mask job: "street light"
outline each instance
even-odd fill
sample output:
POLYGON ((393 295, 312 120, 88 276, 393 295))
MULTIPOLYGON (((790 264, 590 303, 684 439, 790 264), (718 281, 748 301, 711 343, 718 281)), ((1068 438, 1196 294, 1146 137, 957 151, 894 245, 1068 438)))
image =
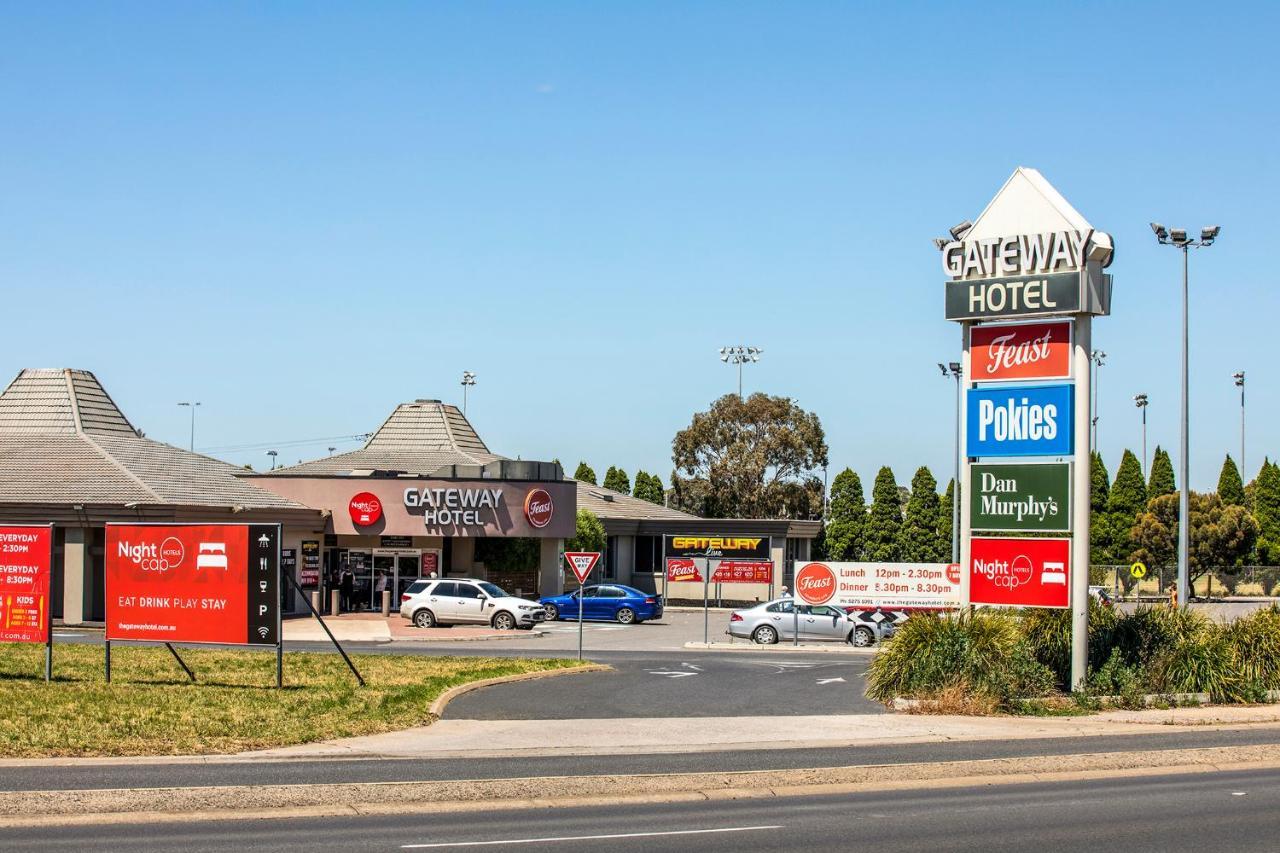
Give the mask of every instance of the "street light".
POLYGON ((1240 390, 1241 420, 1240 432, 1241 436, 1240 467, 1240 471, 1243 479, 1245 476, 1245 371, 1238 371, 1233 376, 1235 384, 1240 390))
POLYGON ((960 460, 960 387, 962 372, 960 362, 951 362, 946 365, 936 363, 944 378, 955 377, 956 395, 954 412, 955 420, 955 433, 954 450, 952 526, 952 563, 959 563, 960 535, 959 537, 960 517, 961 485, 959 480, 960 460))
POLYGON ((194 433, 196 412, 196 408, 200 406, 201 402, 178 402, 179 407, 189 407, 191 416, 190 427, 190 450, 194 452, 194 433))
POLYGON ((1220 226, 1203 227, 1199 240, 1189 238, 1185 229, 1167 229, 1161 224, 1153 222, 1150 225, 1160 245, 1172 245, 1183 253, 1182 312, 1182 342, 1180 458, 1180 469, 1177 604, 1186 607, 1189 591, 1189 348, 1188 319, 1188 249, 1208 247, 1214 243, 1220 232, 1220 226))
POLYGON ((468 389, 476 384, 475 379, 476 375, 473 371, 464 370, 462 375, 461 384, 464 394, 463 414, 466 415, 467 407, 467 395, 468 389))
POLYGON ((1148 394, 1138 394, 1133 397, 1135 406, 1141 410, 1142 420, 1142 468, 1144 480, 1147 478, 1147 423, 1146 408, 1148 404, 1148 394))
POLYGON ((722 362, 734 364, 738 366, 738 392, 741 400, 743 396, 742 383, 742 365, 747 362, 757 363, 763 350, 757 347, 740 345, 720 348, 720 358, 722 362))
POLYGON ((1100 350, 1092 350, 1089 355, 1093 368, 1092 393, 1093 391, 1091 426, 1091 450, 1096 451, 1097 447, 1098 397, 1098 368, 1104 365, 1107 353, 1100 350))
POLYGON ((269 450, 265 452, 271 459, 271 470, 275 470, 276 466, 276 459, 279 453, 275 450, 269 450))

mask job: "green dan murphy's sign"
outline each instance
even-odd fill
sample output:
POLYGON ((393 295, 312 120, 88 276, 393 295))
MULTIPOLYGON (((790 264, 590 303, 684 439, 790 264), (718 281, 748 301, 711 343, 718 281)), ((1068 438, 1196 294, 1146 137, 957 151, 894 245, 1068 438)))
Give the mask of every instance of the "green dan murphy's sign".
POLYGON ((970 466, 970 491, 971 528, 975 530, 1009 531, 1067 532, 1071 530, 1070 463, 1018 463, 1014 464, 974 464, 970 466))

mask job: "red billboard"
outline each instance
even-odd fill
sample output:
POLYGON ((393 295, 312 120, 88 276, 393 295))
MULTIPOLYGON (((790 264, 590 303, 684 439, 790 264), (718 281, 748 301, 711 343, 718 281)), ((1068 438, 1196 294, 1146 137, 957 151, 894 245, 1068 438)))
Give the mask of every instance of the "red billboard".
POLYGON ((1071 376, 1072 323, 1068 321, 973 326, 970 331, 970 379, 975 382, 1036 379, 1065 379, 1071 376))
POLYGON ((1021 607, 1066 608, 1070 606, 1071 540, 1066 538, 993 538, 973 537, 971 545, 970 602, 975 604, 1021 607))
POLYGON ((772 583, 773 565, 772 561, 754 561, 724 560, 716 564, 712 573, 711 582, 716 583, 757 583, 768 584, 772 583))
POLYGON ((106 639, 178 642, 273 645, 278 641, 280 565, 279 525, 108 525, 106 529, 105 581, 106 603, 106 639))
POLYGON ((668 558, 666 562, 667 582, 703 582, 702 574, 696 562, 690 558, 668 558))
POLYGON ((49 600, 52 554, 52 528, 48 526, 0 526, 0 642, 46 643, 50 641, 50 623, 49 600))

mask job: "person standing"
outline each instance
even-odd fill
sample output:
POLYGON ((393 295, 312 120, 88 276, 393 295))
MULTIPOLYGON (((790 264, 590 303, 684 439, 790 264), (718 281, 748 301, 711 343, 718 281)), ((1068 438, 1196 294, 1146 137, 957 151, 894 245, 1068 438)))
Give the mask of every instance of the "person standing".
POLYGON ((383 594, 388 587, 389 580, 388 573, 379 569, 375 582, 375 608, 382 608, 383 594))
POLYGON ((341 601, 341 609, 345 612, 350 612, 353 608, 354 575, 349 566, 345 566, 340 574, 339 586, 341 601))

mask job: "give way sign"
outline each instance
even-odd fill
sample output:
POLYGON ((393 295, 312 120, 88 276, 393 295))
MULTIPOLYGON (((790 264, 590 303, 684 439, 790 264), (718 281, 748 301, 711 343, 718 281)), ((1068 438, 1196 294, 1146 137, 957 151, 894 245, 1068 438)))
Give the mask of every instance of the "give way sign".
POLYGON ((583 584, 601 557, 601 552, 565 552, 564 555, 579 583, 583 584))

